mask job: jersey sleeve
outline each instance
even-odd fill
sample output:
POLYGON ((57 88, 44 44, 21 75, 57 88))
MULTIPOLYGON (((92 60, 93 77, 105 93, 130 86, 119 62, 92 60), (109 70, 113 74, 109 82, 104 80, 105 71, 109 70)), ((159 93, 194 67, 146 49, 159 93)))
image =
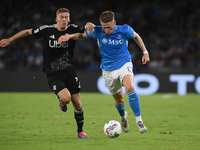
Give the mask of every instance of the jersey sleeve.
POLYGON ((81 27, 75 24, 70 24, 71 27, 73 27, 73 32, 76 33, 84 33, 85 28, 83 27, 85 26, 81 26, 81 27))
POLYGON ((45 29, 47 25, 45 25, 43 26, 37 27, 32 29, 32 33, 36 39, 39 39, 44 37, 46 29, 45 31, 45 29))
POLYGON ((96 26, 95 25, 93 34, 88 34, 86 29, 85 32, 85 33, 87 37, 97 37, 98 33, 98 27, 96 26))
POLYGON ((130 26, 125 24, 124 26, 126 33, 128 39, 132 39, 134 36, 134 31, 132 27, 130 26))

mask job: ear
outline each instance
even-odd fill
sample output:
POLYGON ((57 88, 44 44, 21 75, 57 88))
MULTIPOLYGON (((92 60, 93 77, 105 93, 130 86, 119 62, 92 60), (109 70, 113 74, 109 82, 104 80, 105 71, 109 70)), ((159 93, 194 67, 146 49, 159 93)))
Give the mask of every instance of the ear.
POLYGON ((113 22, 116 26, 116 20, 115 20, 113 22))
POLYGON ((55 19, 56 23, 57 21, 57 16, 55 19))

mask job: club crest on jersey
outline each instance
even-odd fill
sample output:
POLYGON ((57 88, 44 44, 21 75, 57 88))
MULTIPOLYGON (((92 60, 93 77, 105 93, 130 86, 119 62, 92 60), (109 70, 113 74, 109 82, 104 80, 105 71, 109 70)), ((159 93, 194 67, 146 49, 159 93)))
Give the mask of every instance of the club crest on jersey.
POLYGON ((119 39, 123 38, 122 37, 122 35, 118 34, 117 37, 119 39))
POLYGON ((108 42, 107 41, 104 37, 102 40, 102 41, 104 44, 108 42))

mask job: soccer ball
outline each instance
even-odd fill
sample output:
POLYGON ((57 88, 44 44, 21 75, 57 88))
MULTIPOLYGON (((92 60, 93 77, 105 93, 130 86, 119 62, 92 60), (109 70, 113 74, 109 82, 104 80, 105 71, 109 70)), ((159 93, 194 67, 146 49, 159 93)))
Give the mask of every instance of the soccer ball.
POLYGON ((104 131, 105 135, 111 138, 116 137, 118 137, 121 133, 121 125, 118 121, 114 120, 111 120, 107 122, 104 126, 104 131))

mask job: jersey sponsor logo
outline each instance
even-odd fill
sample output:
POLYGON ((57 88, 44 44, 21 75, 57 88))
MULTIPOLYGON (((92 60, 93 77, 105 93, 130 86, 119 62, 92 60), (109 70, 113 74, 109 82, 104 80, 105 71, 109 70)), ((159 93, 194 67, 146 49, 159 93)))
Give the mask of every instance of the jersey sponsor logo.
POLYGON ((124 40, 123 39, 117 40, 113 40, 109 39, 108 44, 115 45, 123 44, 124 42, 124 40))
POLYGON ((59 42, 56 40, 49 40, 49 46, 52 48, 64 48, 68 47, 69 42, 64 42, 59 45, 57 43, 59 42))
POLYGON ((101 41, 105 44, 107 43, 111 45, 117 45, 125 43, 124 42, 124 40, 123 39, 115 40, 108 39, 108 40, 105 38, 104 37, 101 41))

